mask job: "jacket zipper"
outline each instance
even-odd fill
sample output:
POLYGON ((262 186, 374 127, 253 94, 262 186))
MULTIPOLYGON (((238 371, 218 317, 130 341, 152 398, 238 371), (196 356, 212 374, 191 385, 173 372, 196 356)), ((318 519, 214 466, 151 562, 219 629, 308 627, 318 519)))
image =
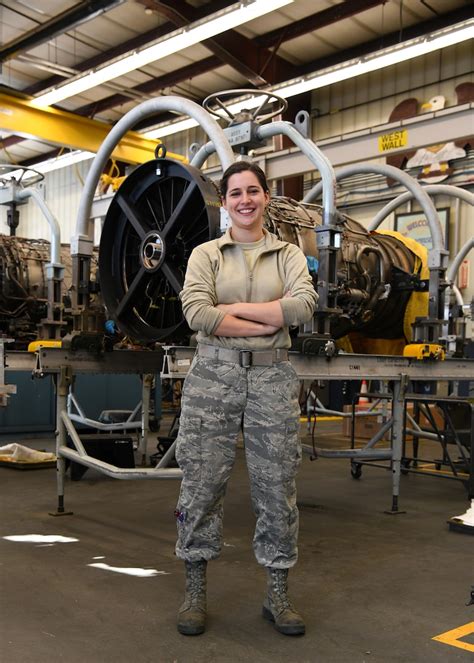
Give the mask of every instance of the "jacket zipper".
POLYGON ((245 302, 251 302, 251 294, 252 288, 253 272, 249 270, 247 260, 243 249, 239 247, 241 254, 242 259, 244 263, 245 272, 247 276, 246 283, 246 297, 245 302))
POLYGON ((252 297, 254 271, 257 264, 260 260, 264 254, 272 252, 264 249, 258 256, 254 264, 254 270, 250 270, 243 249, 239 247, 244 265, 245 271, 247 275, 246 300, 248 302, 252 302, 251 295, 252 297))

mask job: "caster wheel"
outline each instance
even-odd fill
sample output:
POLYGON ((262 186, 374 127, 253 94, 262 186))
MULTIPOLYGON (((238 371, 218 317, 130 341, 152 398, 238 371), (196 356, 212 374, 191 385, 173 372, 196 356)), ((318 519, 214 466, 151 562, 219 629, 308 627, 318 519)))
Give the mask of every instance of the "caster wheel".
POLYGON ((401 474, 403 475, 407 475, 411 464, 411 460, 409 459, 402 459, 401 464, 401 474))
POLYGON ((361 464, 357 463, 351 463, 351 476, 355 479, 360 479, 362 475, 362 469, 361 464))

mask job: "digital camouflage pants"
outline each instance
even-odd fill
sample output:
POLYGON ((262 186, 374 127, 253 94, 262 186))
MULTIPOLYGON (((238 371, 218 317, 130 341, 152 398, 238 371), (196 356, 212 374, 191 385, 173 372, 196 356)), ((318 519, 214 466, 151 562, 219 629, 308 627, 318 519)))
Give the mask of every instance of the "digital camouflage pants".
POLYGON ((176 552, 178 558, 189 561, 210 560, 219 556, 222 544, 223 502, 227 483, 234 463, 239 432, 243 431, 246 459, 251 488, 251 497, 256 519, 253 547, 258 564, 278 568, 289 568, 297 562, 298 515, 295 478, 301 459, 301 448, 298 435, 299 424, 298 381, 295 371, 288 361, 266 367, 244 368, 234 364, 196 356, 184 384, 176 457, 183 472, 183 478, 176 512, 178 532, 176 552))

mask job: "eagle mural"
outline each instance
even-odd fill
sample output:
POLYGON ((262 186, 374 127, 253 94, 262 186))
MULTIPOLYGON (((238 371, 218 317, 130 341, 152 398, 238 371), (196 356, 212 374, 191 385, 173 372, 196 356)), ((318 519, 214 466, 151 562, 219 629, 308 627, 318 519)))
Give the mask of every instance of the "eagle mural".
MULTIPOLYGON (((423 182, 434 184, 444 180, 454 171, 450 166, 451 161, 466 156, 466 148, 474 139, 474 138, 457 141, 451 141, 444 143, 439 143, 410 152, 402 153, 387 157, 387 163, 401 169, 419 167, 418 179, 423 182)), ((404 100, 395 107, 390 115, 389 122, 407 119, 419 115, 425 112, 432 112, 444 109, 446 102, 445 96, 436 95, 427 102, 420 104, 415 97, 404 100)), ((466 82, 456 86, 457 105, 474 101, 474 83, 466 82)))

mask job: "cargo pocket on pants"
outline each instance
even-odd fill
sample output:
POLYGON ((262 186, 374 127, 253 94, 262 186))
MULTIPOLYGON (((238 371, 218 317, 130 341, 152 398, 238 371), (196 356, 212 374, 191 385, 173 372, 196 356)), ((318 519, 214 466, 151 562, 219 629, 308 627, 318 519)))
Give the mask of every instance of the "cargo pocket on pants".
POLYGON ((283 481, 290 482, 294 480, 301 462, 302 455, 299 437, 299 422, 292 418, 285 421, 285 438, 286 436, 285 447, 283 453, 282 465, 283 481))
POLYGON ((181 417, 175 455, 178 464, 183 473, 183 480, 187 483, 200 483, 202 474, 202 422, 200 417, 181 417))

